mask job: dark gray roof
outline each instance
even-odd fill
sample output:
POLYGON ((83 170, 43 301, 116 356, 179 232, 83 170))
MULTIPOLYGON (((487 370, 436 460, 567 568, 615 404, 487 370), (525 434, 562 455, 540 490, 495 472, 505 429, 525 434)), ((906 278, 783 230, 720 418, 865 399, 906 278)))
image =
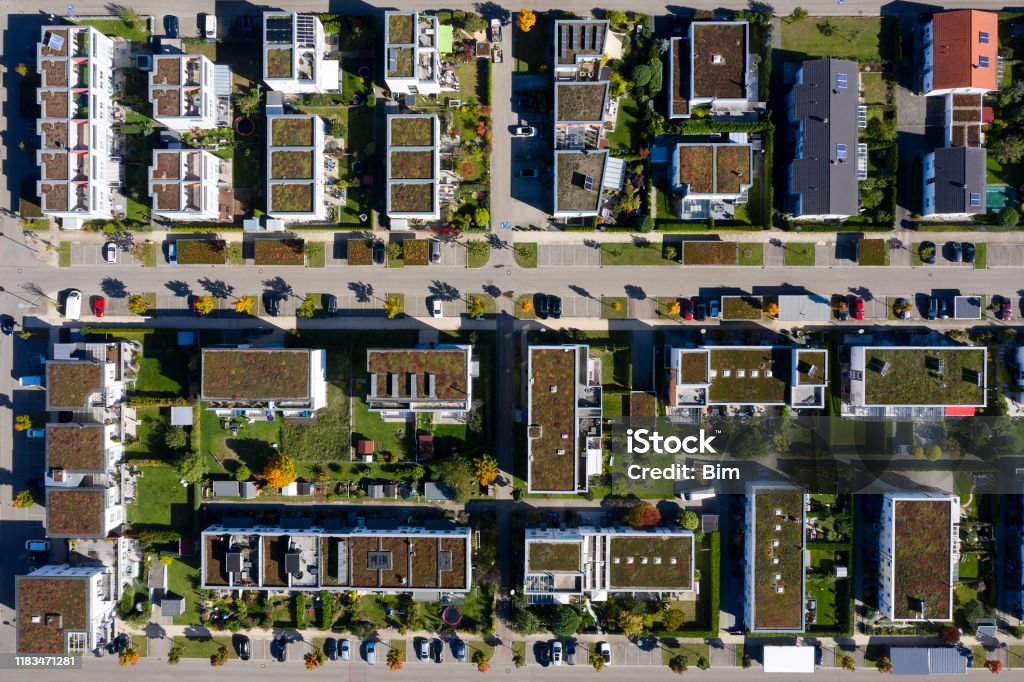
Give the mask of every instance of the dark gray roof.
POLYGON ((986 212, 986 185, 987 177, 985 148, 972 147, 937 148, 934 153, 935 171, 934 177, 935 193, 934 212, 938 214, 980 214, 986 212), (979 195, 979 206, 970 206, 970 197, 972 193, 979 195))
POLYGON ((802 124, 802 132, 795 141, 797 148, 803 150, 793 162, 790 193, 799 196, 799 203, 794 212, 799 215, 856 215, 859 211, 856 147, 858 140, 857 108, 858 104, 858 65, 855 61, 822 59, 802 62, 802 81, 793 86, 791 119, 802 124), (846 144, 847 156, 843 162, 836 158, 838 144, 846 144), (847 86, 840 89, 837 78, 845 73, 847 86))
POLYGON ((954 647, 921 647, 899 648, 891 647, 889 657, 893 667, 892 674, 905 675, 926 675, 959 674, 965 675, 967 670, 967 659, 954 647))
POLYGON ((424 485, 424 499, 428 501, 451 501, 454 497, 454 493, 447 484, 439 482, 426 482, 424 485))
POLYGON ((213 482, 213 493, 214 497, 228 496, 235 497, 239 496, 240 492, 238 481, 221 480, 213 482))
POLYGON ((165 597, 160 601, 161 615, 167 617, 173 617, 182 615, 184 613, 186 604, 184 599, 180 597, 165 597))

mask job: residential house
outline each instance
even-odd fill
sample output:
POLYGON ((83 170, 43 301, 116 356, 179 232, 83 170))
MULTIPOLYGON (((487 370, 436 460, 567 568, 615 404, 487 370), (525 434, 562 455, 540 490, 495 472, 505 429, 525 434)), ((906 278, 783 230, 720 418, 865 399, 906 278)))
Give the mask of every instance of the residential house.
POLYGON ((786 483, 770 482, 749 482, 746 487, 745 510, 744 623, 751 633, 801 634, 805 631, 807 616, 805 609, 805 494, 803 490, 786 483))
POLYGON ((588 477, 602 474, 601 420, 602 415, 601 359, 590 357, 588 345, 579 344, 561 345, 534 345, 529 348, 527 373, 528 391, 527 431, 528 489, 530 493, 574 493, 588 491, 588 477))
POLYGON ((879 550, 879 581, 878 594, 879 614, 890 620, 900 622, 925 621, 951 621, 953 616, 954 585, 958 576, 960 501, 957 495, 917 492, 885 493, 880 517, 879 550))
POLYGON ((149 170, 148 191, 151 198, 153 213, 171 220, 185 220, 196 221, 226 219, 233 216, 232 163, 204 150, 182 148, 153 150, 153 160, 149 170))
POLYGON ((999 26, 997 13, 968 9, 936 13, 923 25, 923 51, 921 67, 922 89, 925 95, 966 94, 980 94, 999 89, 999 77, 1002 67, 998 51, 999 26))
POLYGON ((668 119, 689 118, 697 107, 707 107, 711 116, 740 116, 750 114, 765 106, 758 101, 758 82, 757 57, 749 52, 749 23, 741 21, 718 22, 710 21, 692 21, 685 37, 672 38, 668 55, 669 67, 668 90, 668 119))
POLYGON ((42 566, 29 574, 16 576, 14 601, 16 608, 16 653, 23 655, 62 656, 70 655, 81 656, 113 640, 116 630, 117 582, 112 568, 104 566, 74 566, 64 564, 42 566))
POLYGON ((310 417, 318 410, 326 406, 326 350, 235 347, 237 348, 203 348, 202 356, 201 400, 206 403, 206 408, 223 417, 239 416, 251 419, 266 419, 279 412, 284 417, 310 417))
POLYGON ((36 157, 42 177, 36 182, 43 215, 60 220, 62 229, 79 230, 88 219, 111 219, 116 209, 114 189, 120 185, 121 172, 120 157, 115 151, 115 133, 113 127, 113 41, 90 26, 61 25, 41 27, 41 41, 37 47, 37 61, 40 80, 37 97, 42 116, 36 121, 36 131, 41 141, 36 157))
POLYGON ((680 217, 689 220, 701 220, 713 215, 717 219, 730 219, 734 217, 736 205, 745 204, 753 181, 753 148, 746 133, 728 133, 726 142, 688 142, 676 144, 672 158, 672 190, 679 203, 680 217))
POLYGON ((291 526, 255 526, 247 527, 211 526, 202 533, 200 581, 204 589, 234 591, 243 589, 356 591, 360 593, 409 593, 426 599, 437 600, 441 594, 465 594, 472 585, 472 553, 469 527, 443 522, 421 526, 408 526, 389 523, 368 525, 359 519, 354 525, 334 524, 335 519, 318 519, 307 523, 295 523, 291 526))
POLYGON ((463 422, 473 406, 472 379, 479 370, 472 357, 472 348, 468 345, 440 345, 432 348, 402 349, 367 349, 368 394, 366 399, 368 410, 379 413, 384 420, 404 420, 411 414, 432 414, 436 419, 463 422))
POLYGON ((437 17, 413 11, 385 11, 384 16, 386 34, 385 39, 385 84, 392 93, 398 95, 436 95, 441 92, 439 46, 439 27, 437 17))
POLYGON ((974 415, 975 408, 985 407, 987 390, 987 351, 986 347, 950 346, 886 346, 856 345, 849 347, 849 365, 840 367, 843 382, 841 388, 843 416, 892 417, 903 419, 923 418, 942 419, 948 416, 974 415))
POLYGON ((46 409, 51 412, 76 412, 81 420, 101 422, 120 416, 119 405, 125 401, 128 385, 135 380, 138 368, 133 355, 140 350, 137 344, 126 342, 85 343, 59 343, 54 345, 52 359, 46 362, 46 409))
POLYGON ((212 61, 203 55, 189 54, 158 54, 153 56, 153 67, 149 74, 149 98, 153 109, 154 119, 166 127, 183 132, 196 128, 213 129, 221 123, 218 108, 218 99, 215 89, 215 67, 212 61))
POLYGON ((796 72, 796 81, 787 99, 790 137, 793 143, 793 159, 787 173, 788 187, 787 213, 802 219, 842 219, 860 213, 859 181, 867 178, 867 144, 859 142, 859 128, 866 124, 866 108, 860 104, 860 88, 859 65, 853 60, 820 59, 804 61, 796 72))
POLYGON ((607 54, 606 42, 610 34, 610 26, 607 20, 580 19, 576 20, 559 20, 555 22, 554 31, 555 40, 554 51, 554 74, 556 82, 562 80, 583 80, 592 81, 600 79, 601 62, 607 54))
POLYGON ((823 409, 828 378, 828 351, 823 349, 801 347, 733 346, 705 346, 697 348, 668 347, 666 351, 667 368, 666 404, 669 415, 694 416, 691 412, 711 406, 727 407, 734 411, 746 407, 783 406, 805 409, 823 409))
POLYGON ((407 220, 437 220, 440 216, 439 178, 441 173, 439 152, 440 130, 439 118, 432 114, 394 114, 387 116, 387 158, 386 162, 387 182, 386 211, 391 221, 391 229, 407 229, 407 220))
POLYGON ((336 92, 340 90, 340 61, 328 55, 328 49, 322 24, 316 14, 274 11, 264 11, 263 16, 263 82, 271 89, 279 92, 294 94, 336 92))
POLYGON ((967 218, 986 213, 987 164, 985 147, 958 146, 939 148, 926 155, 923 160, 922 194, 923 198, 922 217, 967 218))
POLYGON ((620 527, 602 528, 584 525, 576 528, 526 529, 526 547, 524 555, 524 593, 530 603, 567 603, 576 598, 583 597, 595 601, 606 601, 609 597, 645 594, 658 594, 666 597, 694 591, 694 537, 691 531, 662 527, 644 531, 620 527))
POLYGON ((267 117, 267 180, 266 184, 267 214, 274 218, 297 222, 326 220, 327 214, 325 199, 326 172, 324 161, 325 124, 322 118, 315 115, 285 114, 279 98, 268 95, 267 117))

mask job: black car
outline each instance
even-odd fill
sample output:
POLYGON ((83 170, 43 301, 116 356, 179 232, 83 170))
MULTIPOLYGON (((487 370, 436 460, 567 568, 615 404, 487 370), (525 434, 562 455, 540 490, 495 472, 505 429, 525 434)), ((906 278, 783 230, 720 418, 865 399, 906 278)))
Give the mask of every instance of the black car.
POLYGON ((280 305, 279 297, 275 294, 269 293, 264 295, 264 303, 266 311, 269 316, 276 317, 279 315, 280 305))
POLYGON ((246 661, 250 659, 251 654, 250 641, 248 637, 244 635, 236 635, 236 645, 238 656, 241 660, 246 661))
POLYGON ((337 310, 337 299, 335 295, 331 294, 323 294, 322 299, 322 305, 325 315, 332 316, 336 314, 337 310))
POLYGON ((174 39, 179 38, 179 26, 178 17, 171 15, 165 15, 164 20, 164 29, 168 38, 174 39))
POLYGON ((935 320, 938 312, 938 297, 932 296, 929 300, 928 308, 926 314, 926 318, 929 320, 935 320))
POLYGON ((562 313, 561 304, 561 298, 557 296, 551 295, 548 299, 551 317, 555 319, 560 319, 562 313))
POLYGON ((374 241, 373 246, 373 259, 376 264, 385 264, 386 248, 384 242, 380 241, 374 241))
POLYGON ((333 661, 337 659, 337 640, 333 638, 329 637, 325 639, 323 650, 328 659, 333 661))
POLYGON ((938 311, 937 315, 939 319, 948 319, 949 316, 948 311, 948 304, 945 298, 938 298, 938 311))
POLYGON ((693 300, 694 314, 695 320, 702 321, 706 319, 707 311, 707 307, 704 300, 696 297, 693 300))
POLYGON ((934 242, 928 241, 924 241, 919 246, 918 254, 923 264, 935 264, 936 260, 936 248, 934 242))
POLYGON ((0 331, 5 335, 10 336, 13 332, 15 324, 15 320, 12 316, 4 314, 5 315, 0 315, 0 331))
POLYGON ((273 640, 270 647, 272 657, 276 659, 279 662, 285 662, 287 659, 287 642, 284 638, 280 637, 273 640))
POLYGON ((964 262, 970 264, 974 263, 975 257, 975 245, 970 242, 963 242, 962 246, 964 257, 964 262))
POLYGON ((537 660, 540 665, 548 665, 550 658, 550 648, 548 644, 544 643, 537 643, 537 660))
POLYGON ((950 242, 948 246, 950 253, 950 261, 957 263, 961 263, 963 260, 963 255, 961 243, 957 242, 950 242))
POLYGON ((550 311, 549 304, 549 297, 543 294, 537 294, 535 297, 534 305, 536 316, 540 319, 547 319, 550 311))

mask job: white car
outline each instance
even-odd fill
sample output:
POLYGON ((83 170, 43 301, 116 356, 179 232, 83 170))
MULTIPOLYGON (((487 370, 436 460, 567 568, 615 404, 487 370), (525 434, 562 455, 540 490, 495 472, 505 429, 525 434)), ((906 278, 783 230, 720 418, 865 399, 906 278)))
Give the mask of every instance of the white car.
POLYGON ((561 641, 556 640, 551 644, 552 661, 552 665, 556 666, 560 666, 562 662, 563 649, 561 641))
POLYGON ((341 639, 339 642, 339 654, 342 661, 349 661, 351 656, 349 640, 345 639, 341 639))
POLYGON ((431 313, 434 318, 443 318, 442 303, 439 297, 432 297, 430 300, 430 309, 431 313))
POLYGON ((113 264, 117 262, 117 245, 112 242, 106 242, 102 248, 102 254, 105 262, 113 264))
POLYGON ((429 662, 430 657, 429 652, 429 641, 425 638, 419 640, 417 649, 418 660, 424 663, 429 662))
POLYGON ((611 665, 612 662, 610 645, 606 642, 599 642, 597 646, 597 651, 605 661, 605 665, 611 665))
POLYGON ((50 546, 49 540, 28 540, 25 544, 25 550, 32 552, 45 552, 49 550, 50 546))
POLYGON ((65 302, 65 318, 69 320, 79 320, 81 315, 82 301, 82 293, 76 289, 72 289, 67 295, 65 302))
POLYGON ((514 130, 514 136, 520 138, 529 138, 537 136, 537 131, 535 127, 529 126, 517 126, 514 130))

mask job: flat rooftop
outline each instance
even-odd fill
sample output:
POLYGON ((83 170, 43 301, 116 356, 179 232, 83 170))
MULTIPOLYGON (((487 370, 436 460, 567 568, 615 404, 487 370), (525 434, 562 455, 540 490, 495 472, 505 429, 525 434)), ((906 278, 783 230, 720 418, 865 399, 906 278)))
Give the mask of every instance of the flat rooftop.
POLYGON ((607 152, 589 151, 591 152, 559 151, 556 155, 556 178, 557 184, 556 211, 597 211, 600 205, 601 190, 607 156, 607 152))
POLYGON ((40 654, 63 655, 66 651, 65 633, 73 631, 87 631, 89 627, 89 580, 82 578, 38 577, 29 576, 16 576, 17 610, 17 651, 22 654, 40 654))
POLYGON ((692 27, 692 95, 697 98, 746 99, 747 39, 747 24, 743 22, 693 22, 692 27))
POLYGON ((47 404, 50 409, 83 409, 87 407, 87 401, 90 395, 102 391, 104 382, 104 368, 102 364, 89 361, 48 361, 46 366, 47 372, 47 404))
POLYGON ((593 58, 598 59, 604 55, 606 34, 608 30, 608 22, 599 20, 581 20, 577 21, 557 21, 558 30, 555 39, 556 60, 559 65, 568 65, 575 64, 579 58, 593 58))
POLYGON ((653 590, 688 590, 692 588, 693 535, 651 535, 647 536, 613 535, 610 540, 610 565, 609 590, 637 590, 649 588, 653 590))
POLYGON ((106 427, 102 425, 50 424, 46 428, 46 469, 59 469, 71 472, 102 472, 105 467, 104 455, 105 449, 105 435, 106 427))
POLYGON ((785 404, 788 384, 789 349, 769 347, 750 348, 710 348, 710 378, 709 398, 712 403, 745 404, 785 404))
POLYGON ((746 541, 754 543, 754 620, 753 627, 754 631, 787 630, 800 630, 804 628, 803 574, 804 568, 803 493, 797 489, 769 487, 756 487, 754 494, 754 536, 746 541))
POLYGON ((367 372, 375 377, 376 393, 369 398, 392 399, 425 398, 433 391, 433 397, 440 400, 464 401, 468 393, 469 351, 464 349, 434 349, 412 350, 371 349, 367 351, 367 372))
POLYGON ((305 349, 206 349, 202 352, 202 400, 272 400, 307 399, 311 396, 310 375, 310 351, 305 349))
POLYGON ((531 397, 529 435, 530 485, 533 490, 576 492, 577 423, 576 418, 577 354, 573 347, 559 348, 530 348, 531 368, 531 397))
POLYGON ((866 347, 864 353, 865 405, 984 405, 985 399, 986 349, 981 347, 932 347, 910 348, 866 347))
POLYGON ((605 82, 592 83, 584 82, 564 82, 556 81, 555 85, 556 95, 556 107, 557 115, 556 122, 599 123, 603 120, 609 84, 605 82))
POLYGON ((533 572, 578 573, 581 569, 581 557, 582 545, 581 541, 556 542, 530 541, 528 545, 528 571, 533 572))
POLYGON ((102 488, 70 488, 64 489, 51 487, 46 490, 46 521, 47 535, 53 537, 101 537, 106 535, 104 528, 105 500, 106 491, 102 488))
POLYGON ((952 519, 951 500, 921 499, 901 499, 894 502, 895 535, 893 544, 894 558, 893 608, 895 617, 899 619, 921 618, 918 608, 922 603, 926 606, 926 618, 944 620, 952 617, 949 606, 952 578, 949 574, 951 548, 951 527, 952 519))

